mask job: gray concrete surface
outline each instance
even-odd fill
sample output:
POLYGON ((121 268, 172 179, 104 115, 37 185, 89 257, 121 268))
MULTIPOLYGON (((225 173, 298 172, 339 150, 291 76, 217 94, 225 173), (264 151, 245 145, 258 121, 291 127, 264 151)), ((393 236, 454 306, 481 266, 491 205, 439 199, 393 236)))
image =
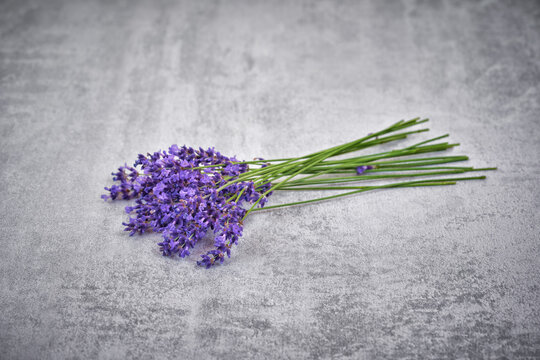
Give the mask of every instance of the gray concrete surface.
MULTIPOLYGON (((0 128, 1 134, 0 359, 203 359, 540 358, 540 157, 540 4, 536 1, 343 1, 117 1, 39 1, 13 0, 0 2, 0 128), (332 202, 255 214, 247 223, 244 237, 226 265, 207 271, 195 265, 196 256, 186 260, 161 258, 156 245, 158 235, 129 238, 122 230, 123 204, 106 204, 99 199, 103 186, 110 184, 109 172, 125 161, 131 162, 139 152, 154 151, 174 143, 215 147, 224 153, 246 158, 301 154, 356 138, 400 119, 430 116, 433 135, 448 132, 463 145, 452 153, 470 155, 472 166, 496 165, 501 169, 483 182, 465 183, 452 187, 397 190, 368 194, 332 202)), ((275 195, 273 203, 292 200, 296 195, 275 195)))

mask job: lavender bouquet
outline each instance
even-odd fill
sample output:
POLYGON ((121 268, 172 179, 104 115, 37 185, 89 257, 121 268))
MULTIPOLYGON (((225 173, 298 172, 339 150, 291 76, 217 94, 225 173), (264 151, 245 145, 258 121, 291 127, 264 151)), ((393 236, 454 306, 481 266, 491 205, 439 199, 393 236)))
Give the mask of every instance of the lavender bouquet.
POLYGON ((231 248, 242 235, 243 223, 247 216, 257 211, 322 201, 379 189, 453 185, 460 181, 485 179, 485 176, 447 176, 476 171, 496 170, 493 168, 481 168, 451 166, 447 164, 468 160, 468 156, 433 156, 434 152, 444 151, 460 145, 436 141, 445 138, 448 134, 422 141, 410 146, 363 155, 343 156, 362 150, 404 139, 410 135, 428 131, 428 128, 402 131, 429 121, 416 118, 408 121, 402 120, 384 129, 350 142, 296 158, 267 159, 257 158, 252 161, 239 161, 234 157, 227 157, 211 148, 206 150, 174 145, 167 150, 145 155, 140 154, 132 167, 124 165, 111 175, 117 184, 104 188, 109 193, 101 196, 105 200, 134 200, 134 204, 124 208, 131 217, 123 224, 130 235, 150 231, 162 233, 162 239, 158 244, 164 256, 188 256, 195 244, 211 231, 214 235, 214 249, 204 254, 198 264, 208 268, 224 261, 225 256, 230 257, 231 248), (263 207, 274 191, 318 191, 323 190, 340 190, 337 194, 306 200, 263 207), (368 180, 378 180, 384 184, 361 185, 368 180), (401 181, 405 178, 418 178, 414 180, 401 181))

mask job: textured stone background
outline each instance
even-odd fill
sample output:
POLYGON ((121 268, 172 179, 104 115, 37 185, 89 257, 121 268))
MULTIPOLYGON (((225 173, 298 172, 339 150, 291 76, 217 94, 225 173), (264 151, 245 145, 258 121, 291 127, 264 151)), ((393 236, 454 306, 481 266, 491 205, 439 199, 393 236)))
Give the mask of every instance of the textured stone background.
MULTIPOLYGON (((279 1, 42 1, 10 0, 0 2, 0 129, 1 133, 0 359, 232 358, 236 359, 307 358, 311 359, 404 358, 540 358, 540 121, 540 5, 538 1, 359 1, 344 2, 279 1), (393 190, 320 204, 259 213, 247 221, 245 235, 228 263, 208 271, 196 266, 196 257, 186 260, 161 258, 154 235, 130 238, 122 231, 123 204, 103 203, 99 197, 113 168, 143 152, 164 148, 173 143, 207 146, 244 158, 301 154, 356 138, 400 119, 430 116, 433 136, 448 132, 463 145, 452 153, 471 155, 470 165, 500 167, 486 181, 465 183, 452 187, 393 190)), ((292 200, 295 195, 277 194, 272 203, 292 200)))

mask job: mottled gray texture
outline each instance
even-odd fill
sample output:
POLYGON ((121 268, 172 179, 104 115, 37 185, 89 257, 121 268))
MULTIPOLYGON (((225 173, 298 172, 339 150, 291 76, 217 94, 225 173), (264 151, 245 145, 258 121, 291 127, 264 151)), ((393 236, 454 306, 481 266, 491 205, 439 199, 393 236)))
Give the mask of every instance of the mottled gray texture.
MULTIPOLYGON (((277 358, 342 359, 373 358, 540 358, 540 124, 540 6, 538 1, 398 1, 394 2, 228 1, 39 1, 13 0, 0 2, 0 132, 1 136, 0 357, 4 359, 144 358, 267 359, 277 358), (452 153, 469 153, 472 165, 501 167, 486 180, 451 187, 390 190, 327 203, 256 214, 247 221, 244 237, 227 264, 208 271, 195 266, 196 256, 186 260, 161 258, 156 245, 158 235, 129 238, 122 228, 124 204, 103 203, 99 197, 112 169, 124 161, 132 161, 138 152, 158 150, 174 143, 216 147, 227 155, 276 157, 304 153, 356 138, 400 119, 428 115, 434 135, 450 132, 463 146, 452 153)), ((292 200, 296 195, 277 194, 272 203, 292 200)))

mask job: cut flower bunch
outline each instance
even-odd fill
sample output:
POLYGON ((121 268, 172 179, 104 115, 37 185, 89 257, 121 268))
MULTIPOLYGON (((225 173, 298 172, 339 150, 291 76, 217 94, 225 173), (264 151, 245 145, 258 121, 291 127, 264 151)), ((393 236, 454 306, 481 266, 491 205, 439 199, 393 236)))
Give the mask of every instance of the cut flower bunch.
POLYGON ((429 120, 416 118, 408 121, 402 120, 384 129, 355 140, 301 157, 264 160, 260 158, 250 161, 239 161, 233 157, 227 157, 211 148, 206 150, 174 145, 167 150, 145 155, 139 155, 133 166, 122 166, 112 174, 116 184, 104 189, 109 193, 101 196, 105 200, 134 200, 133 204, 125 208, 130 217, 123 225, 130 235, 150 231, 162 233, 162 239, 158 244, 163 255, 184 257, 190 255, 190 251, 210 230, 214 235, 214 248, 202 256, 198 264, 208 268, 230 257, 231 247, 242 237, 243 223, 247 216, 257 211, 322 201, 379 189, 452 185, 460 181, 485 179, 485 176, 463 176, 469 172, 493 170, 497 168, 478 168, 449 165, 456 162, 468 160, 468 156, 435 156, 435 152, 441 152, 459 145, 446 142, 438 142, 449 134, 425 140, 410 146, 383 151, 374 150, 368 154, 351 154, 359 151, 404 139, 411 135, 428 131, 428 128, 412 128, 429 120), (336 194, 290 203, 264 206, 274 191, 319 191, 323 190, 342 191, 336 194), (379 180, 377 184, 369 184, 369 180, 379 180))

